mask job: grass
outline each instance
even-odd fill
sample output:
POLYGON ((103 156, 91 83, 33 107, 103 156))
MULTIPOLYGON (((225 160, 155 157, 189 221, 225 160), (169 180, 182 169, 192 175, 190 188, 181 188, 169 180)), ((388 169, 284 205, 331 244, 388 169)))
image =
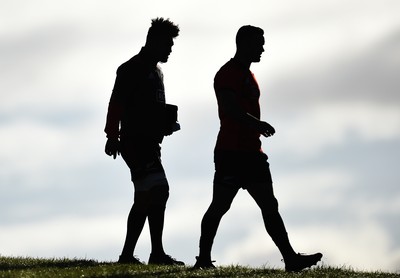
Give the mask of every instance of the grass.
POLYGON ((366 278, 370 277, 389 278, 400 277, 400 274, 377 272, 360 272, 349 269, 341 268, 319 267, 299 273, 287 273, 280 269, 264 268, 253 268, 238 266, 231 266, 221 267, 211 270, 192 270, 191 267, 142 265, 124 265, 113 263, 82 259, 53 259, 10 257, 0 257, 0 277, 8 277, 13 278, 20 277, 41 278, 66 277, 81 278, 94 277, 98 278, 103 277, 175 277, 173 278, 188 277, 198 278, 207 277, 272 277, 287 278, 285 277, 308 278, 326 277, 339 278, 345 277, 356 278, 361 277, 366 278))

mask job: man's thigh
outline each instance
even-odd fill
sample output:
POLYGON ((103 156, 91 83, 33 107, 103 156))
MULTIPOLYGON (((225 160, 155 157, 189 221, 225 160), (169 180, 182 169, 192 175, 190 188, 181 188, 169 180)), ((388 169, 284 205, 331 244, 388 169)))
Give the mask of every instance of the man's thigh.
POLYGON ((158 144, 153 145, 142 145, 130 144, 123 141, 121 153, 124 160, 130 169, 131 175, 131 179, 133 182, 135 187, 135 191, 146 191, 150 190, 154 187, 163 186, 168 188, 168 183, 163 166, 162 165, 160 155, 160 149, 158 144))
POLYGON ((246 188, 249 193, 263 212, 270 213, 274 213, 278 211, 278 202, 275 196, 273 190, 272 183, 266 182, 263 182, 259 183, 255 183, 251 184, 246 188))
POLYGON ((218 181, 220 183, 246 189, 253 184, 268 183, 272 184, 272 180, 268 161, 268 156, 260 152, 237 152, 232 151, 228 152, 219 152, 215 153, 214 161, 215 163, 215 174, 214 181, 218 181))
POLYGON ((169 190, 168 186, 156 186, 148 190, 144 190, 140 191, 136 190, 135 189, 134 200, 137 206, 146 207, 148 207, 158 205, 165 206, 169 197, 169 190))

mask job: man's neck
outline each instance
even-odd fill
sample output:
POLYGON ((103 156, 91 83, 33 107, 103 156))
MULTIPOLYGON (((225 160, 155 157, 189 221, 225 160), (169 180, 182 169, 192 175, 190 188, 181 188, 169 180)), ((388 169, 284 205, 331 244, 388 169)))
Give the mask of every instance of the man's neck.
POLYGON ((158 61, 154 56, 151 49, 148 47, 144 46, 143 48, 142 46, 141 52, 150 65, 154 66, 155 67, 157 65, 158 61))
POLYGON ((236 53, 233 59, 240 63, 241 65, 247 69, 250 69, 251 63, 251 61, 244 56, 237 52, 236 53))

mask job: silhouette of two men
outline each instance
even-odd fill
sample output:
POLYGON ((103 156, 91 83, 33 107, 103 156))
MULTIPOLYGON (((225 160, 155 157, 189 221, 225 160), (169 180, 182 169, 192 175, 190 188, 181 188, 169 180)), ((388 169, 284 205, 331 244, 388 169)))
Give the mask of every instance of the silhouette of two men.
MULTIPOLYGON (((119 259, 120 263, 141 263, 133 254, 139 236, 148 217, 152 249, 148 263, 157 264, 181 265, 185 264, 164 253, 162 242, 165 206, 169 195, 169 187, 160 158, 160 145, 164 136, 171 134, 179 129, 176 106, 166 104, 162 73, 157 62, 167 62, 173 43, 173 39, 178 36, 179 27, 167 19, 158 18, 153 20, 147 36, 146 44, 139 53, 118 68, 116 80, 109 104, 105 131, 108 138, 105 149, 106 154, 115 157, 120 153, 130 169, 135 189, 134 203, 128 217, 128 227, 124 246, 119 259)), ((261 149, 260 135, 273 136, 276 130, 268 123, 260 120, 259 87, 250 67, 253 62, 259 62, 264 51, 264 33, 262 29, 254 26, 243 26, 238 31, 236 38, 236 52, 233 58, 220 68, 214 79, 214 87, 218 105, 218 112, 221 124, 214 152, 215 171, 212 201, 202 220, 201 226, 200 249, 194 268, 214 268, 211 258, 212 245, 222 216, 228 211, 233 200, 240 188, 246 189, 260 208, 266 230, 282 254, 286 271, 298 271, 316 264, 321 259, 322 254, 305 255, 297 254, 292 248, 282 219, 278 209, 278 202, 274 195, 270 170, 267 156, 261 149)))

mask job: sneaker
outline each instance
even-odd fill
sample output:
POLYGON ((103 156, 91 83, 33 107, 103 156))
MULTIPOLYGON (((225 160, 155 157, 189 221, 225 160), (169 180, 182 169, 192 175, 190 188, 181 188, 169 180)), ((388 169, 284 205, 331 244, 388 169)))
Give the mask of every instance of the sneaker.
POLYGON ((158 255, 150 254, 149 261, 148 259, 148 264, 167 265, 185 265, 184 262, 176 260, 176 259, 166 254, 160 255, 158 255))
POLYGON ((287 261, 285 261, 285 270, 288 272, 298 272, 302 270, 310 267, 317 264, 318 261, 320 261, 323 255, 320 253, 310 255, 296 254, 294 257, 287 261))
POLYGON ((132 264, 143 265, 143 264, 139 259, 134 256, 122 256, 122 254, 119 258, 118 263, 123 264, 132 264))
POLYGON ((209 259, 204 259, 198 256, 196 256, 196 262, 194 266, 193 265, 193 269, 205 269, 216 268, 214 264, 213 266, 213 262, 216 262, 209 259))

